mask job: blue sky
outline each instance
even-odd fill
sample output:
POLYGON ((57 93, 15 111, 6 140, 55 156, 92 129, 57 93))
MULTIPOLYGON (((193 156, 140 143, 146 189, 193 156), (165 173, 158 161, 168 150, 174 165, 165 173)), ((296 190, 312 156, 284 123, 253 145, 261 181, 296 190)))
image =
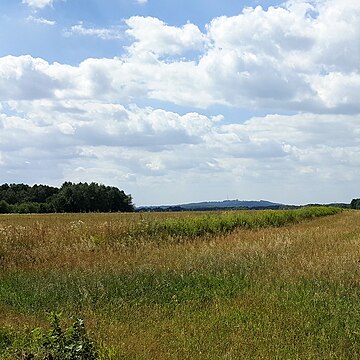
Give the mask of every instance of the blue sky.
POLYGON ((354 0, 225 1, 125 0, 1 0, 0 9, 0 182, 45 183, 58 186, 64 181, 94 181, 117 186, 132 194, 136 205, 168 204, 229 198, 270 200, 287 203, 349 201, 358 195, 360 147, 360 68, 360 4, 354 0))
POLYGON ((173 26, 181 26, 189 21, 196 24, 202 29, 214 18, 220 16, 230 16, 239 14, 244 7, 263 5, 264 8, 281 3, 280 1, 245 1, 227 0, 221 1, 221 7, 217 0, 199 0, 195 1, 187 0, 158 0, 153 2, 139 3, 134 0, 81 0, 55 1, 52 6, 40 8, 28 6, 19 0, 3 0, 0 4, 1 24, 1 40, 0 51, 2 55, 17 55, 30 54, 35 57, 40 57, 50 62, 56 61, 71 64, 77 64, 89 57, 111 57, 118 56, 123 53, 122 46, 128 44, 128 38, 103 41, 95 38, 80 38, 63 37, 65 29, 82 22, 89 27, 117 27, 125 29, 124 20, 133 16, 156 17, 173 26), (54 26, 46 29, 40 24, 35 24, 27 19, 30 17, 46 19, 57 22, 54 26))

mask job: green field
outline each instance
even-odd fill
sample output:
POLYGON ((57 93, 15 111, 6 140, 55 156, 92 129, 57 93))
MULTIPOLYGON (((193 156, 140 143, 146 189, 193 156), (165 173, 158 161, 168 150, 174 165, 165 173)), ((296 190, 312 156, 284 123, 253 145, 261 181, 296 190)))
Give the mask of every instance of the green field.
POLYGON ((65 324, 70 324, 72 317, 83 317, 89 335, 97 344, 99 359, 355 359, 360 359, 360 212, 339 210, 332 208, 307 208, 299 210, 197 213, 6 215, 0 216, 0 359, 22 359, 26 351, 37 352, 31 330, 37 327, 47 328, 48 312, 61 312, 65 324))

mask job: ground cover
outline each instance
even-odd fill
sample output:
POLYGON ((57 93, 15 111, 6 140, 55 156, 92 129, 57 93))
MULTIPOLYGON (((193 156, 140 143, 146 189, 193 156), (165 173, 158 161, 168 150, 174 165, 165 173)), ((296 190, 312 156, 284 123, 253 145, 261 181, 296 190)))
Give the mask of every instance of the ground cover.
POLYGON ((0 359, 16 359, 23 349, 33 347, 31 330, 37 326, 47 327, 47 313, 53 311, 62 312, 65 323, 70 324, 72 316, 84 318, 89 334, 96 341, 101 359, 135 358, 145 359, 208 358, 314 358, 354 359, 360 356, 359 264, 360 256, 360 212, 317 208, 295 212, 280 211, 206 213, 149 214, 83 214, 0 216, 0 359))

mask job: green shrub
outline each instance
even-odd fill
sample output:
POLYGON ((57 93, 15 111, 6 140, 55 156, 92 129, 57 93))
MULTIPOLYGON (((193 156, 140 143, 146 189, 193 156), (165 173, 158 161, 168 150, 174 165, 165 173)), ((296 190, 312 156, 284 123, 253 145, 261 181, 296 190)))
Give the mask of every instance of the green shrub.
POLYGON ((87 336, 83 319, 77 319, 71 326, 64 330, 61 328, 60 319, 60 315, 52 312, 50 315, 50 323, 51 327, 50 331, 46 332, 39 328, 34 329, 33 334, 33 338, 35 346, 38 349, 37 354, 27 354, 25 358, 30 359, 53 360, 96 360, 97 358, 94 342, 87 336))

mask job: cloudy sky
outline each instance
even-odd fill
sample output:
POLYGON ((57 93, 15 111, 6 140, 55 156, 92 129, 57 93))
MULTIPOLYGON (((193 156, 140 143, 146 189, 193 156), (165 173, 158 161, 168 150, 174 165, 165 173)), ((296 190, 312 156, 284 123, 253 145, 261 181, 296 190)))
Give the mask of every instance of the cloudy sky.
POLYGON ((201 0, 0 0, 0 182, 59 185, 64 181, 94 181, 116 186, 133 195, 135 205, 170 204, 205 200, 242 199, 261 199, 298 204, 312 202, 347 202, 360 195, 360 2, 356 0, 201 0))

